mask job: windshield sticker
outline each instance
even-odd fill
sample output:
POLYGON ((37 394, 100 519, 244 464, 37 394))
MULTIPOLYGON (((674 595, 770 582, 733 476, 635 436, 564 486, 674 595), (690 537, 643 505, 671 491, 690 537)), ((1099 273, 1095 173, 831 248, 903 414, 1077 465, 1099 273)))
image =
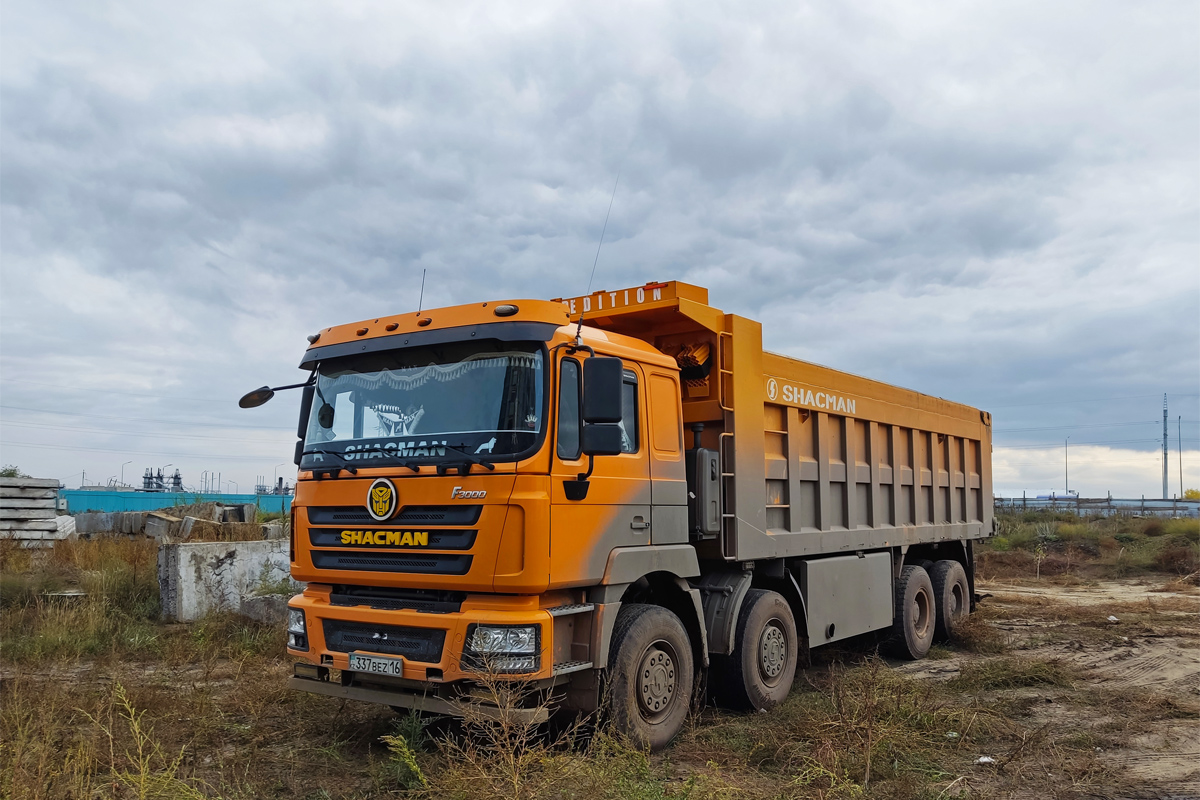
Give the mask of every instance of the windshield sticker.
POLYGON ((366 443, 358 445, 350 444, 345 447, 344 456, 346 461, 365 460, 377 458, 434 456, 445 456, 448 440, 436 441, 427 441, 423 440, 419 442, 406 442, 366 443))

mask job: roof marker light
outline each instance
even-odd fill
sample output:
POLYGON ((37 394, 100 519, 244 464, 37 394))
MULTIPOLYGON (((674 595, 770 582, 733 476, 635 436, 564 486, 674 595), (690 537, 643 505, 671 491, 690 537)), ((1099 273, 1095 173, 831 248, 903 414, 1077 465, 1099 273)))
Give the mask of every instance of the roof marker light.
POLYGON ((499 317, 507 317, 516 314, 519 310, 518 306, 511 304, 503 304, 496 307, 493 313, 499 317))

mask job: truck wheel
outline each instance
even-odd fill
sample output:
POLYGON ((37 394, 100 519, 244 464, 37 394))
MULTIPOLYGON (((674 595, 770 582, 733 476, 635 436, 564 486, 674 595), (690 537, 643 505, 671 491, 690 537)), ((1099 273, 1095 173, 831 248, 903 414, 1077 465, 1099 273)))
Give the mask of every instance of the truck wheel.
POLYGON ((960 621, 968 615, 970 610, 969 597, 969 588, 965 570, 959 562, 951 560, 942 560, 935 564, 930 575, 934 596, 937 606, 936 635, 939 640, 948 640, 960 621))
POLYGON ((932 583, 927 572, 921 566, 904 566, 895 586, 895 610, 891 648, 898 657, 915 661, 925 656, 932 644, 937 616, 932 583))
POLYGON ((682 623, 674 613, 662 607, 643 604, 625 604, 621 608, 613 631, 609 662, 609 698, 612 705, 612 718, 616 728, 638 745, 655 752, 669 744, 683 725, 689 710, 695 677, 691 644, 682 623))
POLYGON ((734 642, 735 650, 731 655, 713 659, 714 669, 714 696, 721 704, 731 708, 763 710, 777 706, 788 696, 795 674, 799 651, 798 637, 795 620, 790 606, 783 596, 773 591, 751 589, 746 594, 739 616, 734 642))

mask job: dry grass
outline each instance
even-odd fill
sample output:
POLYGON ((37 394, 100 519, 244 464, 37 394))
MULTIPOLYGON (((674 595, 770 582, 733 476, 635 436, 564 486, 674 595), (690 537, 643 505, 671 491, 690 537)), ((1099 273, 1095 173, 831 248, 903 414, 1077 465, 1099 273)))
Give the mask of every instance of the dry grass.
MULTIPOLYGON (((702 710, 668 751, 653 758, 604 731, 575 726, 559 736, 503 716, 499 721, 466 705, 462 724, 436 727, 417 715, 289 691, 282 631, 226 614, 189 625, 159 623, 152 545, 122 538, 66 543, 38 557, 0 550, 0 577, 4 582, 0 629, 0 797, 104 800, 108 798, 430 798, 560 800, 575 798, 916 798, 1020 796, 1035 788, 1043 796, 1069 797, 1119 794, 1130 782, 1094 750, 1122 748, 1131 733, 1150 730, 1163 719, 1192 723, 1200 714, 1188 701, 1145 690, 1104 692, 1063 662, 1010 653, 1013 636, 999 626, 1028 620, 1078 638, 1116 635, 1097 620, 1097 610, 1023 597, 985 604, 937 654, 956 679, 938 681, 902 674, 866 650, 829 652, 799 677, 783 706, 765 715, 702 710), (88 593, 78 600, 55 599, 46 592, 77 586, 88 593), (1039 693, 1055 695, 1054 715, 1039 693), (975 764, 981 754, 996 759, 991 765, 975 764)), ((1172 625, 1191 598, 1161 598, 1119 609, 1123 633, 1172 625)), ((506 709, 545 700, 523 696, 520 684, 483 682, 493 704, 506 709)))
POLYGON ((1129 517, 1085 518, 1066 513, 1029 512, 1025 514, 1007 513, 997 515, 997 536, 980 544, 977 553, 977 574, 985 580, 1023 577, 1071 575, 1095 578, 1117 578, 1160 573, 1182 576, 1200 572, 1200 519, 1142 519, 1129 517))

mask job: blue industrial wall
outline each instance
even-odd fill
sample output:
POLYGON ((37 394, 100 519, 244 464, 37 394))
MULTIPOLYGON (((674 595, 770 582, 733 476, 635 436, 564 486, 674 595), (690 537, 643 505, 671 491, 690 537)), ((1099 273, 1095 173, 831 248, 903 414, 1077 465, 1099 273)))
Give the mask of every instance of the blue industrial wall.
POLYGON ((146 511, 201 502, 215 502, 227 505, 256 504, 262 512, 290 512, 292 495, 214 494, 155 492, 73 490, 59 490, 59 496, 66 499, 68 512, 72 514, 90 511, 110 512, 117 511, 146 511))

